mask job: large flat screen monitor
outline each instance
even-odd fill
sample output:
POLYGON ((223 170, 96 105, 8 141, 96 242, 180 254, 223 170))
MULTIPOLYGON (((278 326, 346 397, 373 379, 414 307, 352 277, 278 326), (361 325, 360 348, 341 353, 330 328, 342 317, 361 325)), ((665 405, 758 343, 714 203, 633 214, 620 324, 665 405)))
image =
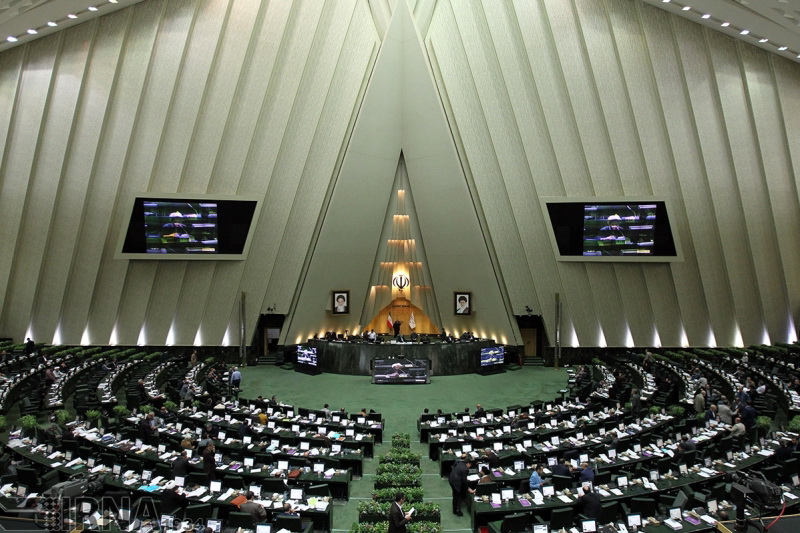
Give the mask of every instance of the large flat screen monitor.
POLYGON ((504 346, 496 346, 490 347, 481 348, 480 355, 480 367, 489 367, 501 365, 504 363, 504 357, 505 351, 504 346))
POLYGON ((633 198, 620 197, 612 199, 602 198, 579 199, 567 198, 543 198, 542 203, 550 223, 550 234, 558 259, 564 261, 618 261, 631 262, 644 261, 649 262, 682 261, 682 256, 679 244, 672 231, 666 201, 662 199, 637 197, 633 198))
POLYGON ((296 355, 297 355, 296 360, 298 364, 303 364, 316 367, 317 365, 317 349, 313 347, 298 345, 296 355))
POLYGON ((134 197, 128 210, 129 218, 121 233, 115 258, 124 259, 170 259, 241 260, 245 258, 256 221, 260 204, 256 197, 246 196, 192 195, 165 194, 155 195, 139 194, 134 197))
POLYGON ((377 358, 373 360, 373 375, 372 382, 376 384, 424 384, 429 383, 430 377, 429 369, 431 360, 423 358, 408 359, 404 358, 380 359, 377 358))

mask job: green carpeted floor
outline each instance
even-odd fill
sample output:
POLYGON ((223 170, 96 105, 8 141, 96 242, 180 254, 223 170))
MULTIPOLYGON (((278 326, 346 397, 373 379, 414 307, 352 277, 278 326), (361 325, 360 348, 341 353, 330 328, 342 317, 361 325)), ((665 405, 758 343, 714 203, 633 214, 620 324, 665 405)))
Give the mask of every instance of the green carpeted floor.
MULTIPOLYGON (((438 464, 427 459, 427 445, 420 445, 416 422, 424 407, 434 411, 440 408, 445 412, 461 411, 468 406, 472 412, 478 402, 485 408, 503 408, 518 404, 526 405, 533 400, 552 400, 558 396, 557 391, 565 388, 567 377, 566 371, 539 367, 527 367, 518 371, 489 376, 470 375, 433 377, 429 385, 372 385, 369 377, 326 374, 309 376, 274 366, 256 366, 243 369, 242 398, 269 397, 275 394, 279 401, 302 407, 321 409, 324 403, 329 403, 332 410, 344 407, 348 413, 358 412, 361 408, 374 409, 385 418, 384 444, 376 447, 375 458, 388 450, 393 433, 410 433, 412 440, 412 450, 422 454, 423 482, 425 500, 440 503, 442 510, 442 525, 446 531, 467 531, 471 528, 468 516, 459 517, 452 515, 450 490, 446 480, 438 476, 438 464)), ((334 511, 334 531, 348 530, 357 519, 356 507, 359 501, 370 498, 377 459, 364 461, 364 478, 351 482, 350 502, 335 505, 334 511)))

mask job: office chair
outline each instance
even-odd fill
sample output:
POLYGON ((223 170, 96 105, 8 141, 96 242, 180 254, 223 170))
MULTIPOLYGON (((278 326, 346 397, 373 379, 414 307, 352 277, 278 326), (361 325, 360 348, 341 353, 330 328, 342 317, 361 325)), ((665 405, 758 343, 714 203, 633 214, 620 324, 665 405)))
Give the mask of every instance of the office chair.
POLYGON ((286 529, 289 531, 297 533, 302 533, 303 529, 300 516, 276 516, 274 520, 273 530, 278 531, 282 529, 286 529))
POLYGON ((527 513, 510 514, 503 518, 500 529, 501 533, 515 533, 527 531, 529 526, 531 523, 531 514, 527 513))
MULTIPOLYGON (((479 483, 476 487, 476 496, 490 495, 493 493, 500 493, 500 489, 497 483, 491 482, 487 483, 479 483)), ((525 483, 528 483, 528 488, 523 492, 528 492, 529 488, 529 482, 524 479, 525 483)))
POLYGON ((209 479, 207 474, 199 472, 190 472, 185 481, 185 486, 195 486, 193 485, 206 486, 206 488, 209 484, 209 479))
POLYGON ((631 499, 630 506, 630 510, 624 514, 640 514, 643 518, 656 516, 657 511, 656 506, 656 500, 653 498, 648 498, 636 497, 631 499))
MULTIPOLYGON (((216 509, 213 509, 213 514, 211 504, 203 503, 204 504, 189 505, 185 511, 185 520, 196 522, 200 520, 204 520, 210 517, 216 518, 216 509)), ((250 527, 252 527, 252 519, 248 521, 250 527)))
POLYGON ((596 485, 608 484, 611 480, 611 470, 605 470, 600 472, 596 472, 593 484, 596 485))
POLYGON ((226 475, 222 481, 222 486, 229 488, 241 490, 246 488, 245 480, 241 476, 233 475, 226 475))
POLYGON ((564 489, 571 488, 573 484, 572 478, 568 476, 555 475, 551 477, 555 491, 563 491, 564 489))
POLYGON ((561 529, 565 529, 569 530, 574 524, 574 510, 570 507, 566 507, 564 508, 556 508, 551 512, 550 523, 550 527, 551 531, 557 531, 561 529))
POLYGON ((226 526, 232 528, 253 529, 254 525, 253 522, 253 518, 250 513, 237 511, 233 511, 228 513, 228 517, 226 526))
POLYGON ((311 496, 320 497, 330 497, 331 495, 330 486, 327 484, 310 485, 305 489, 305 493, 307 497, 311 496))
POLYGON ((607 524, 615 522, 619 513, 619 502, 606 502, 601 504, 602 510, 597 522, 600 524, 607 524))

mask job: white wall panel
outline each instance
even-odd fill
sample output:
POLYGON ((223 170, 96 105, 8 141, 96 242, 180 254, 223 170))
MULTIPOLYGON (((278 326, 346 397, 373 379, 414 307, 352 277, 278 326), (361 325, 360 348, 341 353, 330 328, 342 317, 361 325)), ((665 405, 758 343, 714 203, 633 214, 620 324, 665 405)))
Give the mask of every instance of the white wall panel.
MULTIPOLYGON (((773 239, 764 243, 760 242, 761 235, 754 236, 760 241, 752 247, 762 296, 762 303, 771 342, 793 342, 796 338, 796 326, 788 319, 800 293, 800 279, 791 273, 800 271, 800 249, 792 244, 800 242, 800 213, 797 191, 797 181, 791 163, 791 157, 786 141, 786 127, 782 120, 778 88, 781 84, 777 79, 771 58, 751 47, 739 47, 742 55, 746 81, 747 96, 753 123, 753 142, 757 144, 758 157, 763 177, 761 185, 769 196, 763 200, 772 208, 767 212, 763 210, 755 214, 773 235, 773 239)), ((785 63, 776 59, 775 63, 785 63)))
POLYGON ((129 145, 134 128, 141 92, 145 82, 154 43, 159 25, 163 4, 156 2, 144 2, 122 12, 131 18, 125 30, 121 58, 114 70, 105 70, 106 75, 114 78, 112 93, 92 170, 75 253, 75 257, 63 306, 62 335, 63 342, 79 342, 86 331, 86 340, 91 343, 108 343, 116 318, 115 310, 103 314, 102 309, 111 309, 114 304, 98 305, 104 299, 119 301, 122 285, 119 280, 124 276, 127 265, 120 261, 101 264, 104 256, 110 257, 119 221, 113 216, 129 145), (104 233, 97 228, 108 228, 104 233))
MULTIPOLYGON (((119 60, 126 29, 130 20, 130 12, 115 13, 102 24, 94 23, 95 31, 91 45, 79 104, 71 137, 71 143, 61 176, 62 181, 53 213, 53 224, 48 252, 44 258, 34 312, 37 322, 44 332, 60 330, 60 335, 66 330, 68 317, 72 317, 73 309, 64 306, 72 271, 84 267, 82 251, 78 247, 83 214, 89 190, 93 166, 101 138, 115 77, 107 74, 114 71, 119 60)), ((71 337, 79 339, 84 328, 79 326, 71 337)))
MULTIPOLYGON (((43 260, 48 252, 57 255, 68 255, 72 248, 71 243, 61 242, 51 236, 51 232, 63 222, 53 217, 41 217, 42 213, 52 213, 61 188, 52 184, 60 184, 64 172, 65 160, 73 129, 64 124, 73 124, 80 95, 89 47, 77 45, 91 38, 95 24, 84 24, 63 36, 61 51, 56 60, 56 67, 43 117, 42 128, 30 177, 27 200, 20 230, 14 270, 10 278, 10 290, 7 302, 12 309, 8 322, 14 330, 20 331, 31 323, 33 307, 41 281, 43 260)), ((58 311, 58 307, 54 306, 38 316, 31 333, 35 338, 52 340, 54 328, 44 325, 52 322, 58 311)))
POLYGON ((30 180, 34 171, 37 147, 52 81, 55 56, 52 45, 59 47, 63 34, 54 39, 34 41, 28 49, 19 83, 18 97, 14 105, 14 112, 6 144, 6 149, 0 171, 4 177, 0 194, 0 240, 3 244, 4 253, 0 255, 0 279, 6 280, 8 288, 4 293, 2 313, 0 319, 3 323, 9 322, 19 338, 27 331, 27 324, 20 325, 20 321, 27 322, 31 319, 29 312, 25 312, 26 305, 20 299, 31 299, 35 288, 31 286, 14 288, 12 281, 16 270, 26 265, 20 265, 17 255, 21 237, 26 233, 25 224, 43 223, 41 219, 33 218, 26 211, 32 184, 30 180))

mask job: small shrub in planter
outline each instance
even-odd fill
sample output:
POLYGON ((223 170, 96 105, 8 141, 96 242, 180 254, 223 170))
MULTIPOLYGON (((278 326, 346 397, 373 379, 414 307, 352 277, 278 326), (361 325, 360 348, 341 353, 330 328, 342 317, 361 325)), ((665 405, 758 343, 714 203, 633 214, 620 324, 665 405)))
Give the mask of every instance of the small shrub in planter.
POLYGON ((377 466, 376 474, 405 474, 416 475, 418 476, 422 474, 422 470, 419 466, 409 463, 384 463, 377 466))
POLYGON ((113 411, 115 415, 115 416, 121 419, 126 418, 130 416, 131 412, 127 407, 120 405, 118 405, 113 407, 113 411))
POLYGON ((385 474, 380 474, 375 477, 375 488, 400 487, 415 487, 421 485, 421 477, 418 475, 406 473, 383 473, 385 474))
POLYGON ((407 449, 410 448, 410 435, 407 433, 400 433, 392 435, 391 448, 403 448, 407 449))
POLYGON ((795 415, 789 422, 787 430, 794 432, 800 432, 800 415, 795 415))
POLYGON ((7 420, 6 416, 0 415, 0 431, 2 431, 6 429, 7 425, 7 420))
POLYGON ((176 410, 178 406, 175 402, 168 400, 163 404, 166 409, 170 411, 174 411, 176 410))
POLYGON ((20 427, 25 431, 26 436, 34 437, 39 424, 36 416, 32 415, 24 415, 19 420, 20 427))
POLYGON ((390 463, 405 463, 418 465, 420 464, 421 454, 411 452, 410 450, 400 449, 392 449, 391 451, 379 457, 379 464, 390 463))
POLYGON ((667 410, 668 414, 676 418, 682 418, 685 413, 685 407, 678 405, 671 405, 667 410))
POLYGON ((62 426, 66 424, 66 423, 73 418, 72 414, 67 410, 61 409, 54 412, 56 423, 62 426))
MULTIPOLYGON (((372 496, 373 500, 380 502, 393 502, 398 490, 397 488, 384 488, 382 489, 377 489, 373 491, 372 496)), ((419 502, 423 501, 424 490, 420 487, 411 487, 407 488, 403 488, 402 491, 405 495, 406 501, 410 503, 419 502)))
POLYGON ((442 533, 443 529, 440 523, 433 522, 427 521, 419 521, 417 522, 413 521, 407 525, 407 531, 410 533, 442 533))

